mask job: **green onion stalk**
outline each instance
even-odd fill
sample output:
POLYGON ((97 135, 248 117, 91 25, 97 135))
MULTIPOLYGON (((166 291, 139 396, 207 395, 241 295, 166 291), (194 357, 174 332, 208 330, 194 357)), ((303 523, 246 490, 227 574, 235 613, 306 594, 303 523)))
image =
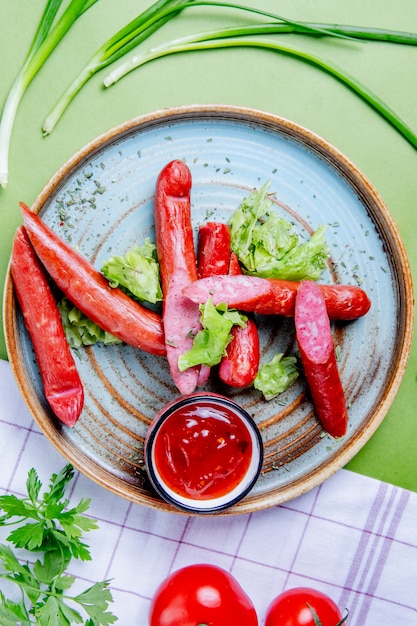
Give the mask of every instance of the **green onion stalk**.
POLYGON ((42 127, 43 134, 47 135, 51 133, 67 108, 76 95, 91 77, 100 70, 113 63, 136 47, 177 14, 183 9, 193 4, 194 0, 158 0, 121 29, 104 43, 91 58, 83 69, 64 92, 46 119, 42 127))
MULTIPOLYGON (((205 6, 215 9, 219 7, 255 15, 258 19, 252 23, 194 35, 168 42, 142 56, 136 55, 122 63, 105 77, 104 84, 108 87, 136 68, 167 55, 189 51, 204 50, 243 46, 262 48, 295 57, 324 71, 338 79, 366 101, 393 125, 413 146, 417 147, 416 135, 381 99, 362 84, 336 65, 313 54, 279 43, 252 38, 258 35, 296 33, 309 36, 330 36, 354 41, 359 40, 381 41, 409 45, 417 45, 417 34, 400 31, 332 24, 293 21, 279 15, 253 7, 215 0, 157 0, 104 43, 87 63, 85 67, 65 91, 45 121, 42 128, 44 135, 51 133, 68 106, 87 81, 97 72, 122 58, 170 20, 189 7, 205 6)), ((27 88, 52 52, 76 20, 98 0, 71 0, 60 18, 55 20, 63 0, 47 0, 46 6, 24 63, 11 88, 4 107, 0 125, 0 185, 6 186, 8 181, 8 158, 11 134, 18 106, 27 88)))
POLYGON ((339 24, 293 21, 281 16, 248 7, 241 7, 237 5, 210 2, 209 0, 195 0, 193 6, 226 6, 230 8, 234 7, 251 12, 260 14, 266 17, 273 17, 275 21, 271 22, 241 26, 232 26, 219 30, 189 35, 161 45, 160 48, 171 47, 174 43, 177 45, 218 38, 225 38, 235 36, 245 36, 255 34, 288 34, 295 33, 319 37, 328 36, 350 40, 382 42, 417 46, 417 33, 386 29, 339 24))
MULTIPOLYGON (((294 33, 305 34, 315 36, 327 36, 345 39, 352 39, 378 41, 382 41, 410 45, 417 45, 417 34, 409 32, 371 27, 366 27, 338 24, 311 22, 299 21, 291 20, 283 16, 251 6, 247 6, 220 0, 194 0, 193 7, 199 6, 227 8, 252 13, 270 19, 272 18, 277 28, 277 32, 283 33, 294 33)), ((237 27, 244 36, 246 28, 251 28, 255 25, 250 25, 237 27)), ((188 4, 188 0, 182 0, 185 9, 188 4)), ((216 31, 222 33, 227 29, 216 31)), ((195 39, 195 34, 190 38, 195 39)), ((219 38, 224 36, 220 33, 219 38)), ((181 2, 178 8, 181 9, 181 2)))
POLYGON ((0 123, 0 186, 7 187, 9 170, 8 164, 10 143, 15 117, 22 98, 26 90, 47 59, 77 19, 98 1, 96 0, 72 0, 59 19, 55 21, 63 0, 48 0, 35 34, 23 64, 10 89, 4 106, 0 123))
MULTIPOLYGON (((417 134, 376 94, 358 80, 332 62, 324 59, 313 53, 275 41, 269 41, 249 38, 250 35, 268 34, 282 30, 281 26, 277 29, 276 25, 267 24, 262 25, 232 28, 201 33, 185 38, 173 40, 165 45, 154 49, 145 55, 135 55, 117 67, 104 78, 105 87, 111 86, 132 71, 148 63, 168 55, 203 50, 210 50, 223 48, 242 47, 262 48, 293 57, 310 64, 332 76, 349 88, 366 102, 393 126, 413 147, 417 149, 417 134)), ((395 31, 379 31, 378 38, 382 40, 417 45, 417 35, 395 31)), ((357 28, 355 32, 365 38, 366 31, 357 28)), ((377 38, 377 33, 374 29, 371 34, 373 38, 377 38)))
POLYGON ((305 34, 326 35, 347 38, 346 34, 326 31, 325 25, 316 26, 292 21, 278 15, 255 8, 224 2, 210 2, 206 0, 159 0, 151 6, 110 38, 99 48, 79 74, 64 92, 44 122, 42 129, 44 135, 50 134, 74 98, 84 85, 94 74, 118 60, 140 44, 162 26, 186 8, 200 6, 207 6, 227 8, 244 11, 259 15, 265 18, 272 18, 288 28, 288 32, 301 32, 305 34))

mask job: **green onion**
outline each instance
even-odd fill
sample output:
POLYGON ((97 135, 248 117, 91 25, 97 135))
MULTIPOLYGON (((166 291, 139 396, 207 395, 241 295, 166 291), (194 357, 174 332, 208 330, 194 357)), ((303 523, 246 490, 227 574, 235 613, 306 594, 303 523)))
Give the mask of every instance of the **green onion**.
MULTIPOLYGON (((134 56, 117 67, 104 79, 104 86, 109 87, 133 70, 145 64, 168 55, 193 51, 206 50, 234 47, 251 47, 268 49, 282 54, 300 59, 331 75, 348 87, 372 107, 394 127, 417 150, 417 135, 381 98, 347 72, 336 65, 312 53, 280 43, 242 37, 230 38, 230 29, 198 34, 184 42, 180 40, 174 40, 162 47, 155 49, 145 56, 134 56)), ((260 34, 263 28, 260 24, 251 31, 251 27, 234 29, 234 34, 244 31, 246 36, 253 32, 260 34)))
POLYGON ((42 128, 44 135, 50 134, 71 102, 83 86, 95 73, 113 63, 126 54, 141 43, 162 26, 183 10, 191 6, 209 6, 237 9, 282 21, 282 25, 286 25, 292 32, 296 31, 307 34, 322 35, 330 35, 344 38, 349 36, 342 33, 331 32, 325 29, 325 25, 317 26, 291 21, 277 15, 258 9, 225 2, 210 2, 202 0, 159 0, 105 42, 93 56, 80 73, 62 95, 46 119, 42 128))
MULTIPOLYGON (((287 33, 295 33, 319 36, 329 36, 339 38, 378 41, 382 41, 400 44, 417 45, 417 35, 416 33, 371 27, 365 27, 339 24, 319 23, 289 20, 288 18, 254 7, 246 6, 228 2, 212 0, 194 0, 193 6, 209 6, 225 8, 236 9, 260 15, 265 17, 274 19, 274 24, 278 30, 272 32, 284 34, 287 33)), ((256 25, 252 24, 246 27, 242 26, 236 27, 240 30, 238 34, 245 35, 245 30, 253 28, 256 25)), ((196 40, 196 36, 194 34, 189 38, 183 40, 189 39, 196 40)), ((225 32, 229 29, 223 29, 216 32, 221 33, 225 32)), ((219 38, 228 35, 218 34, 219 38)), ((182 1, 188 6, 187 0, 182 1)), ((269 26, 264 24, 261 26, 269 26)))
POLYGON ((120 58, 141 43, 184 8, 192 4, 194 0, 158 0, 155 3, 110 38, 99 48, 80 73, 62 95, 44 122, 42 129, 44 135, 50 134, 73 99, 89 79, 97 72, 120 58))
POLYGON ((254 7, 246 6, 229 2, 210 0, 195 0, 193 6, 210 6, 240 10, 263 16, 264 17, 271 18, 281 23, 287 27, 287 32, 295 32, 313 35, 322 35, 333 36, 341 38, 350 38, 351 36, 347 33, 338 33, 334 28, 329 29, 327 24, 316 24, 299 21, 290 20, 282 16, 254 7))
POLYGON ((210 39, 252 35, 287 34, 295 33, 321 36, 329 35, 334 36, 340 35, 353 40, 386 42, 407 45, 417 45, 417 33, 384 29, 337 24, 316 23, 277 21, 258 25, 232 26, 219 30, 194 34, 177 39, 153 49, 155 51, 168 46, 195 42, 210 39), (311 29, 308 33, 306 27, 311 29))
MULTIPOLYGON (((313 65, 338 79, 361 97, 393 125, 413 146, 417 147, 417 136, 377 95, 336 65, 313 54, 276 42, 270 42, 250 38, 256 35, 295 33, 311 36, 330 36, 344 39, 381 41, 417 46, 417 34, 384 29, 296 21, 253 7, 213 0, 158 0, 104 43, 94 55, 61 97, 45 121, 42 129, 45 136, 51 132, 70 103, 86 82, 97 72, 118 60, 136 47, 162 26, 186 8, 200 6, 225 8, 248 12, 273 22, 255 23, 227 28, 174 40, 152 50, 146 56, 136 56, 126 61, 104 78, 106 88, 133 70, 149 62, 170 54, 190 51, 237 47, 254 47, 267 49, 297 58, 313 65)), ((19 104, 27 88, 46 60, 78 17, 91 7, 98 0, 71 0, 60 18, 54 23, 63 0, 47 0, 47 4, 24 63, 11 88, 5 104, 0 124, 0 185, 6 186, 8 179, 8 155, 13 124, 19 104)))
POLYGON ((8 161, 10 142, 15 117, 21 100, 26 90, 49 56, 77 19, 98 0, 72 0, 54 26, 55 19, 60 8, 63 0, 48 0, 35 34, 34 38, 30 46, 24 62, 11 87, 5 103, 0 123, 0 185, 6 187, 8 180, 8 161))

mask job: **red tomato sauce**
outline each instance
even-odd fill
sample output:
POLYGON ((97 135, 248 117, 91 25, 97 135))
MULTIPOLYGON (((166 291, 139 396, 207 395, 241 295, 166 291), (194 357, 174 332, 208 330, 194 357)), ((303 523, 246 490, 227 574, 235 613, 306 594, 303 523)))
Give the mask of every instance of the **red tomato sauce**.
POLYGON ((233 410, 210 401, 206 400, 197 404, 180 407, 171 414, 162 425, 155 440, 154 453, 156 467, 162 479, 170 489, 181 496, 199 499, 209 499, 222 496, 233 490, 243 478, 249 467, 252 453, 252 440, 248 429, 233 410))

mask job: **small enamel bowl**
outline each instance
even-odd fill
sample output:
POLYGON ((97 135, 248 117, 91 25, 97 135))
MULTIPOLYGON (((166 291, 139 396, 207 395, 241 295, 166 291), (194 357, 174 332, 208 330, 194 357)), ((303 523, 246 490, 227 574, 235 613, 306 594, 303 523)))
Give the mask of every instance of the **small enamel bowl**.
POLYGON ((156 492, 167 502, 179 509, 195 513, 212 513, 219 512, 236 504, 249 493, 259 476, 263 460, 263 443, 258 429, 252 418, 244 409, 228 398, 212 393, 195 393, 188 396, 183 396, 171 402, 160 411, 152 422, 145 441, 145 460, 148 476, 156 492))

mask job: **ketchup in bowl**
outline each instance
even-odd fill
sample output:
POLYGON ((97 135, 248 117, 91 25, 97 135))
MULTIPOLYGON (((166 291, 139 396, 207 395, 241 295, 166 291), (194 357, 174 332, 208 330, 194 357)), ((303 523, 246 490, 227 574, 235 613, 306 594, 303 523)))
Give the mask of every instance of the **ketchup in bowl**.
POLYGON ((145 444, 145 459, 149 478, 155 489, 161 497, 178 508, 196 512, 216 512, 231 506, 244 497, 254 485, 262 466, 263 450, 260 434, 253 420, 245 410, 229 399, 216 394, 206 393, 195 393, 172 402, 157 415, 150 428, 145 444))

